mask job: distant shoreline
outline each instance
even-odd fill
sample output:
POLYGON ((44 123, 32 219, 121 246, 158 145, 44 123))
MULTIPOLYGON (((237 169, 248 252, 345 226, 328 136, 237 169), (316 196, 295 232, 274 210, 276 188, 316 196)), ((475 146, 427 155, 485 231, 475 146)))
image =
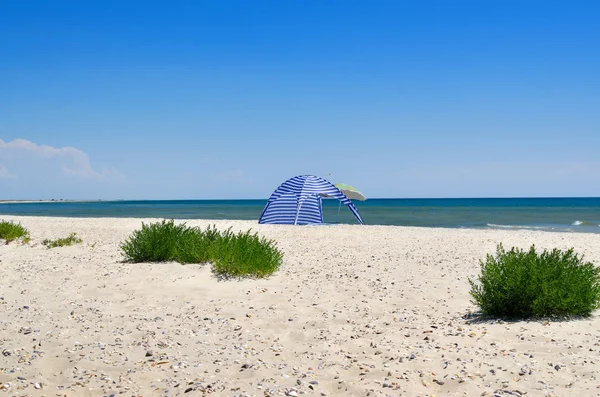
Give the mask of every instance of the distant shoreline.
POLYGON ((103 202, 107 200, 74 200, 62 199, 56 200, 52 200, 0 200, 0 204, 14 204, 37 203, 77 203, 98 202, 103 202))

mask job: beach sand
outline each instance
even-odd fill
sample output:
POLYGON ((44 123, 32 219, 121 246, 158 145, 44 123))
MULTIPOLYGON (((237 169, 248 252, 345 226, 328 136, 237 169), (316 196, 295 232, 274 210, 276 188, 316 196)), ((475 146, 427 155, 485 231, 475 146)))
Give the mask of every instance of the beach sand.
POLYGON ((0 245, 0 389, 0 396, 151 396, 200 395, 233 396, 295 395, 320 396, 535 396, 600 396, 600 322, 597 316, 565 322, 512 322, 483 320, 471 314, 477 309, 470 301, 468 279, 479 274, 479 260, 501 243, 506 247, 573 248, 600 266, 600 234, 367 226, 329 226, 307 227, 259 225, 251 221, 187 221, 188 225, 210 225, 237 230, 253 229, 277 241, 284 254, 283 267, 267 280, 219 281, 212 274, 209 265, 149 264, 122 263, 119 244, 146 219, 91 219, 2 216, 7 220, 18 220, 32 232, 30 245, 0 245), (50 250, 41 245, 42 239, 63 237, 77 231, 84 244, 50 250))

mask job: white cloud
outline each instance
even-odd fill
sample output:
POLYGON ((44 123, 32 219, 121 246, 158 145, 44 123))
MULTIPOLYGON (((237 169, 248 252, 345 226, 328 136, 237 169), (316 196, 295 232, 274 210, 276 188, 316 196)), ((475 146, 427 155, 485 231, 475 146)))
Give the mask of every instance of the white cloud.
POLYGON ((12 179, 16 177, 8 171, 8 169, 1 164, 0 165, 0 179, 12 179))
POLYGON ((0 178, 19 178, 21 174, 28 173, 50 176, 73 176, 84 179, 102 179, 119 173, 113 170, 104 171, 100 172, 92 168, 88 155, 80 149, 69 147, 56 148, 48 145, 40 145, 24 139, 16 139, 7 143, 0 139, 0 178))

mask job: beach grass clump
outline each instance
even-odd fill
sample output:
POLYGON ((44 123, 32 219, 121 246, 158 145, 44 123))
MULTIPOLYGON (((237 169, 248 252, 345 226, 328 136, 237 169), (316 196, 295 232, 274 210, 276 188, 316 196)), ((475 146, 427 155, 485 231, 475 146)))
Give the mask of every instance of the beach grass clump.
POLYGON ((78 237, 74 232, 67 237, 54 240, 46 239, 41 242, 48 248, 52 248, 68 246, 73 246, 71 245, 82 243, 82 239, 78 237))
POLYGON ((142 223, 142 228, 133 232, 129 239, 121 244, 121 248, 127 261, 136 262, 155 262, 176 261, 184 263, 199 263, 206 259, 200 251, 198 244, 198 234, 196 230, 183 224, 175 224, 174 220, 167 221, 163 220, 162 222, 147 224, 142 223))
POLYGON ((282 254, 277 248, 274 241, 262 238, 250 231, 237 233, 233 233, 230 228, 223 232, 218 231, 215 226, 209 226, 204 230, 197 227, 189 227, 185 223, 175 224, 174 220, 160 222, 143 225, 141 229, 135 231, 126 241, 121 244, 121 249, 126 261, 135 262, 160 262, 175 261, 183 264, 213 262, 213 269, 219 276, 228 277, 266 277, 278 269, 282 261, 282 254))
POLYGON ((485 261, 481 261, 481 273, 476 281, 469 279, 471 287, 470 293, 474 301, 480 308, 483 314, 498 317, 523 319, 536 318, 588 316, 600 306, 600 270, 590 262, 586 262, 571 249, 564 251, 556 249, 537 252, 534 245, 527 251, 513 247, 510 251, 506 251, 502 245, 498 245, 495 255, 487 254, 485 261))
POLYGON ((215 251, 212 260, 214 264, 214 270, 218 275, 237 278, 246 277, 259 278, 266 277, 278 270, 282 262, 282 254, 277 247, 275 241, 261 237, 249 230, 245 232, 234 233, 229 229, 222 233, 215 247, 215 251))
POLYGON ((176 245, 175 256, 173 260, 183 264, 190 263, 203 263, 211 261, 214 256, 215 246, 220 238, 220 233, 215 226, 209 226, 204 230, 197 227, 187 227, 186 232, 189 236, 188 238, 183 240, 184 244, 176 245))
POLYGON ((25 228, 19 223, 15 223, 11 221, 6 221, 2 220, 4 221, 0 221, 0 239, 5 240, 7 244, 15 240, 19 239, 27 243, 30 239, 29 231, 25 228))

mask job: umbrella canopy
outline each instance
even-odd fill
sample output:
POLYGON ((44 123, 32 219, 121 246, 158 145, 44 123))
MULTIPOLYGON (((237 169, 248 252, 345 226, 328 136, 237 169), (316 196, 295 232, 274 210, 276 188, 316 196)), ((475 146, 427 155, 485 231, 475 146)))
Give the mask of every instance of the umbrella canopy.
POLYGON ((344 195, 350 199, 355 200, 364 201, 368 199, 359 191, 354 187, 350 185, 342 183, 339 183, 334 186, 344 193, 344 195))

